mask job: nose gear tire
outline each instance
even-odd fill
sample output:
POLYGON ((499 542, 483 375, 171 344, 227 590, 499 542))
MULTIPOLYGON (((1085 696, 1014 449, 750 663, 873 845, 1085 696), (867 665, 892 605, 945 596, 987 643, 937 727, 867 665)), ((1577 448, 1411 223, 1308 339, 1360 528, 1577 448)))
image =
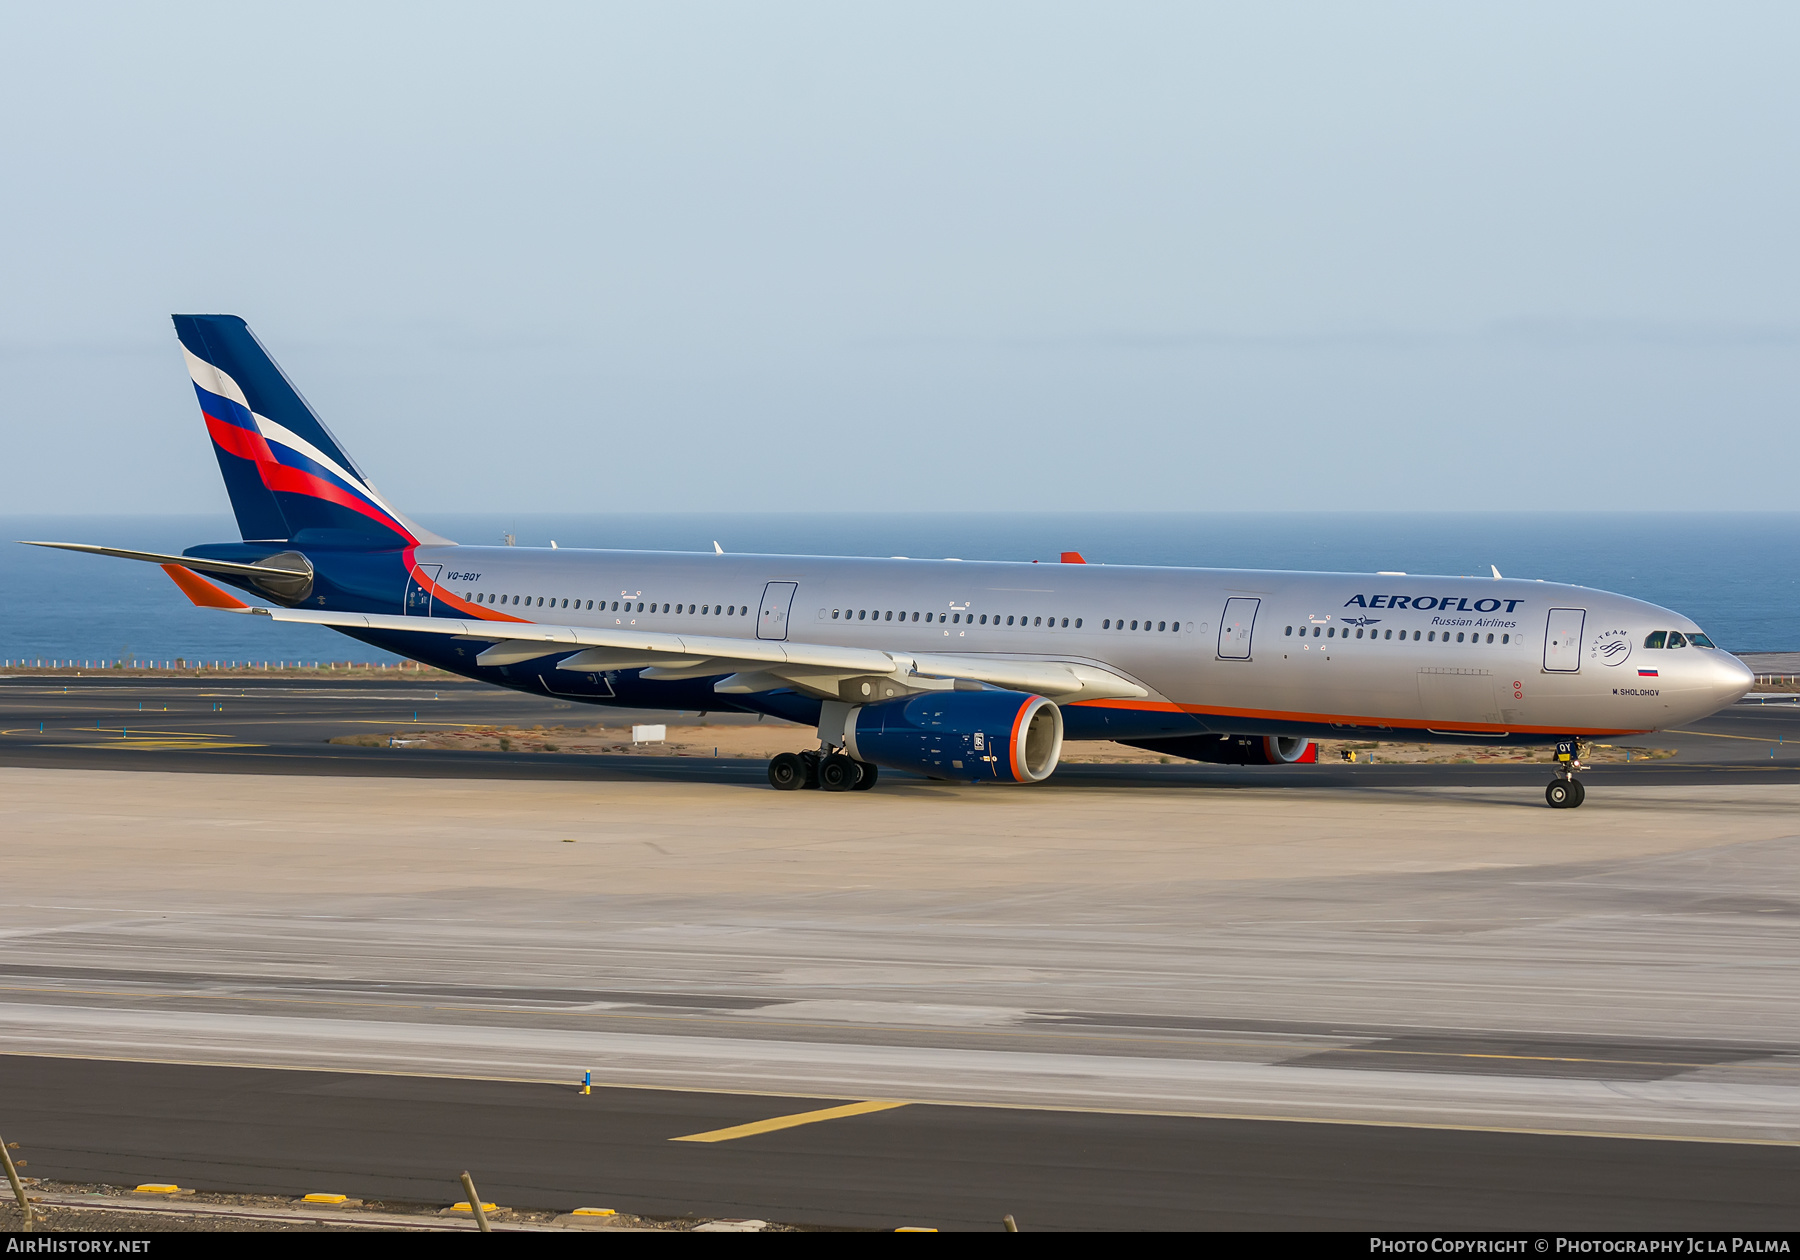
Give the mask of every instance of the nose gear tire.
POLYGON ((1585 798, 1585 790, 1578 780, 1571 779, 1567 780, 1559 779, 1549 784, 1545 790, 1545 797, 1548 805, 1555 809, 1579 808, 1585 798))

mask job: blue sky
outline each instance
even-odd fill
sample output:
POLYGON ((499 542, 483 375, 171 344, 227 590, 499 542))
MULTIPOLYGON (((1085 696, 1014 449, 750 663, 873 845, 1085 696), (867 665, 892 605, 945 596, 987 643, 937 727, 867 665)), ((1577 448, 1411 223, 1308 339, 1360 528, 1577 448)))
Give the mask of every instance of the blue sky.
POLYGON ((174 309, 242 313, 380 487, 408 511, 758 510, 1792 508, 1800 396, 1800 77, 1792 73, 1800 9, 1777 4, 964 5, 11 6, 0 15, 0 228, 0 494, 9 513, 214 510, 225 502, 166 317, 174 309))

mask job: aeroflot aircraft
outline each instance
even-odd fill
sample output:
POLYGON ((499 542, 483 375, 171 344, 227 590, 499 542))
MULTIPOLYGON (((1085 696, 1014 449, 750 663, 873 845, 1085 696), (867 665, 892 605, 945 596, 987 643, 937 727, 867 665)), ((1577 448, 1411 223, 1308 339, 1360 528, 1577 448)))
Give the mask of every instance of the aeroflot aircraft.
POLYGON ((1532 581, 1437 577, 1098 566, 1066 552, 1060 565, 460 546, 407 520, 373 487, 239 317, 181 314, 173 319, 244 541, 200 545, 174 556, 76 544, 39 544, 160 563, 196 605, 334 628, 362 641, 487 683, 594 704, 677 710, 744 710, 818 726, 819 752, 776 756, 768 770, 775 788, 868 789, 882 766, 948 780, 1037 783, 1054 773, 1065 739, 1108 740, 1206 763, 1271 764, 1314 759, 1311 739, 1327 736, 1463 743, 1558 744, 1558 766, 1545 797, 1557 809, 1581 805, 1580 743, 1590 737, 1640 734, 1693 721, 1742 696, 1753 675, 1681 614, 1610 593, 1532 581), (205 574, 252 595, 248 604, 198 575, 205 574))

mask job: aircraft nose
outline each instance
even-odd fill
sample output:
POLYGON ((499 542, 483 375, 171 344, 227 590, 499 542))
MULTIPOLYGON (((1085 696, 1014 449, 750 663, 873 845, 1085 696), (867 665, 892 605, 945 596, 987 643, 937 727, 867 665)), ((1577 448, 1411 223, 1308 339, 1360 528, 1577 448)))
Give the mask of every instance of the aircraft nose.
POLYGON ((1716 651, 1711 653, 1706 680, 1706 685, 1718 707, 1734 703, 1748 693, 1754 684, 1755 678, 1753 671, 1738 658, 1726 652, 1716 651))

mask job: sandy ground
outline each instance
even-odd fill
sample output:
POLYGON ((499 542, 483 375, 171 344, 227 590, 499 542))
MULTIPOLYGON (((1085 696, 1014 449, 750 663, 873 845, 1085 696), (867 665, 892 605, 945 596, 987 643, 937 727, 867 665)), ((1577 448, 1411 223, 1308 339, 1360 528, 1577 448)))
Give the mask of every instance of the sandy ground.
MULTIPOLYGON (((406 728, 333 737, 330 742, 363 746, 421 747, 475 751, 592 753, 659 756, 714 757, 766 760, 779 753, 819 747, 813 728, 774 721, 768 723, 666 725, 665 740, 633 743, 631 725, 473 726, 456 729, 406 728)), ((1553 749, 1329 740, 1319 742, 1319 759, 1408 764, 1495 763, 1551 763, 1553 749)), ((1066 741, 1061 760, 1071 764, 1174 764, 1182 759, 1106 741, 1066 741)), ((1663 759, 1674 755, 1674 750, 1615 747, 1601 744, 1592 746, 1586 761, 1590 764, 1663 759)))

